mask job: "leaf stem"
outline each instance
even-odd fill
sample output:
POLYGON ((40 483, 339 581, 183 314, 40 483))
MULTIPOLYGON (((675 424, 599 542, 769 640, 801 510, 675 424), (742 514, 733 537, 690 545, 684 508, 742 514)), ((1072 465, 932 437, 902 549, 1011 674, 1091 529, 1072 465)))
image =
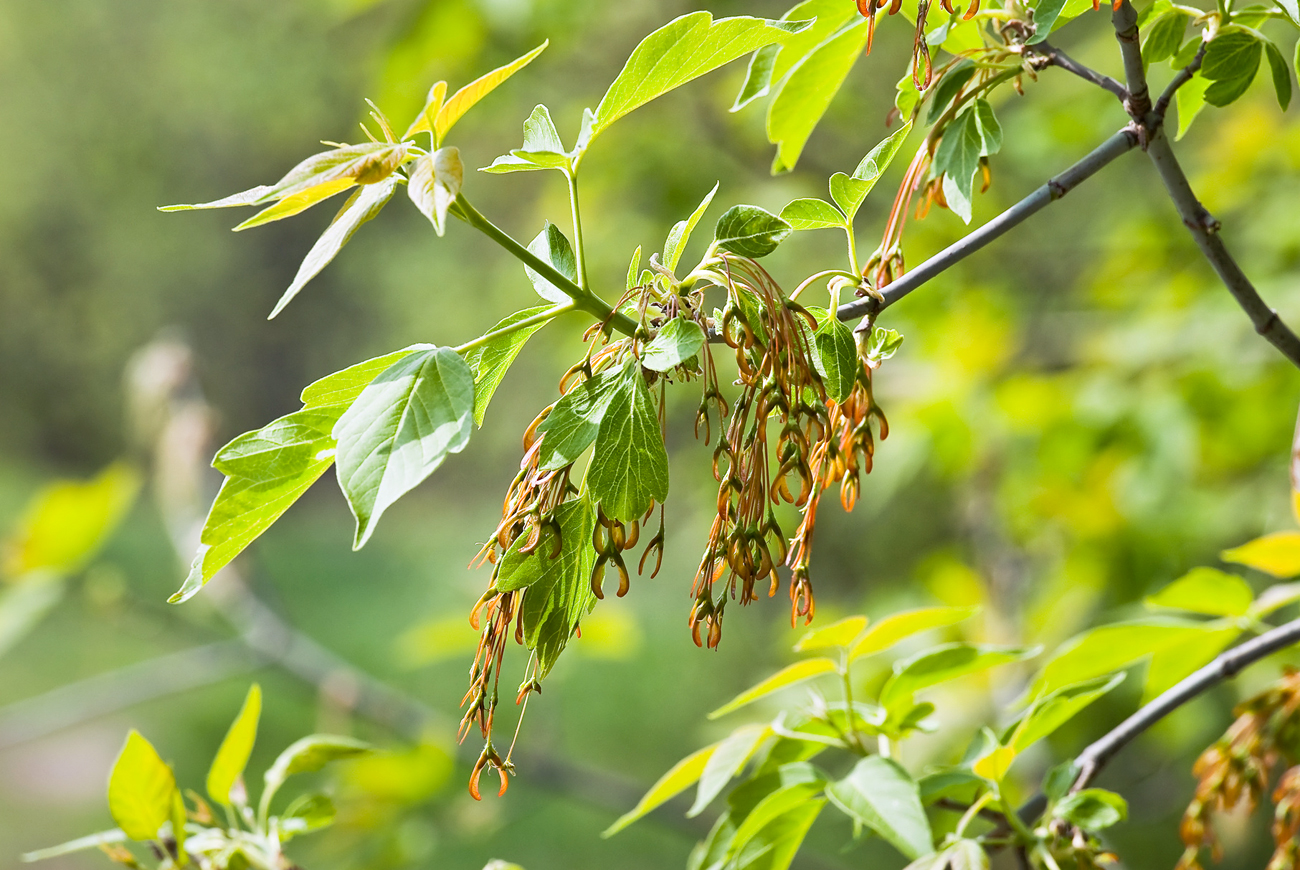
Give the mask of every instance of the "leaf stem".
POLYGON ((955 830, 954 835, 959 838, 963 836, 965 831, 978 815, 983 808, 991 801, 994 795, 993 791, 987 791, 971 804, 961 818, 955 830))
POLYGON ((576 310, 577 306, 573 300, 560 304, 502 328, 493 330, 471 341, 453 348, 457 354, 462 354, 486 344, 500 337, 552 319, 561 314, 576 310))
POLYGON ((637 324, 624 314, 618 312, 593 293, 580 287, 549 263, 544 261, 477 211, 463 195, 459 194, 455 200, 456 215, 490 238, 516 258, 541 275, 574 300, 575 308, 585 311, 608 323, 611 328, 629 336, 635 335, 638 329, 637 324))
POLYGON ((584 242, 580 211, 576 172, 570 171, 565 173, 568 184, 576 257, 576 265, 579 285, 581 289, 589 292, 589 284, 587 272, 584 242))

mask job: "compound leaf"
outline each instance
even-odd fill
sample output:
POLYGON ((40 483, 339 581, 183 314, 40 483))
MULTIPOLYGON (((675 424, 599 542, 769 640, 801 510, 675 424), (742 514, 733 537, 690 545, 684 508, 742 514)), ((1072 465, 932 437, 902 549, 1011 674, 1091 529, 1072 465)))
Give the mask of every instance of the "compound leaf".
POLYGON ((666 499, 669 487, 668 460, 657 412, 639 365, 633 359, 624 368, 605 415, 601 421, 587 475, 587 485, 607 516, 626 522, 636 521, 650 508, 652 500, 661 503, 666 499))
MULTIPOLYGON (((541 321, 498 336, 465 352, 464 358, 474 375, 474 416, 476 424, 481 427, 487 407, 496 389, 524 345, 533 334, 546 325, 547 321, 541 321)), ((548 306, 539 306, 516 312, 500 321, 489 330, 487 334, 499 331, 529 318, 550 310, 548 306)))

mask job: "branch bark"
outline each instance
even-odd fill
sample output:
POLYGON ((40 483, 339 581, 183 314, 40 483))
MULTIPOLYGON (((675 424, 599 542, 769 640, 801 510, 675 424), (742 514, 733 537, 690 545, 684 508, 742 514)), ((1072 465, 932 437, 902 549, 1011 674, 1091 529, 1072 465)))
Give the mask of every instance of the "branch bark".
POLYGON ((1102 88, 1113 94, 1123 103, 1128 99, 1129 95, 1127 88, 1117 80, 1101 73, 1075 61, 1063 51, 1045 42, 1025 46, 1026 51, 1042 59, 1044 65, 1055 66, 1102 88))

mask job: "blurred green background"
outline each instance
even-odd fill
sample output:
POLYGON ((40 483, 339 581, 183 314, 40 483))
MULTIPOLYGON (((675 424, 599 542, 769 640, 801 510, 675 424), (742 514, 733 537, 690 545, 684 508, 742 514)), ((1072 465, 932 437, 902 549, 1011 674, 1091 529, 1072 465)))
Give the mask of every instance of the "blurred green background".
MULTIPOLYGON (((190 346, 217 444, 294 409, 302 385, 355 361, 416 342, 460 344, 535 299, 519 267, 459 224, 438 240, 417 211, 397 199, 275 322, 264 321, 330 209, 234 236, 234 212, 161 215, 157 204, 206 200, 277 178, 322 139, 356 141, 366 96, 403 124, 438 77, 459 85, 550 37, 552 47, 457 126, 456 141, 470 169, 518 145, 522 120, 544 101, 568 140, 641 36, 692 5, 674 0, 226 0, 222 2, 5 0, 0 14, 0 320, 0 530, 15 526, 30 495, 53 477, 88 477, 119 456, 136 457, 122 375, 134 353, 162 335, 190 346)), ((1139 611, 1142 596, 1259 532, 1292 528, 1287 469, 1300 377, 1252 331, 1185 234, 1149 163, 1136 153, 888 312, 883 321, 908 339, 875 380, 892 428, 853 515, 826 506, 814 564, 819 620, 931 602, 985 604, 970 637, 1054 645, 1085 625, 1139 611)), ((345 822, 296 850, 306 867, 478 867, 498 856, 534 869, 680 867, 700 830, 674 806, 608 841, 597 836, 664 768, 736 722, 707 723, 703 714, 787 659, 794 640, 783 596, 732 614, 719 652, 696 650, 686 630, 690 586, 714 496, 707 449, 689 437, 695 398, 682 394, 669 409, 673 491, 664 571, 599 608, 528 713, 519 752, 552 762, 522 766, 506 798, 469 799, 449 726, 432 729, 422 750, 338 704, 348 688, 311 686, 273 667, 255 670, 33 736, 0 749, 0 867, 23 852, 111 826, 102 789, 126 729, 139 727, 195 788, 252 678, 268 692, 254 770, 312 728, 356 733, 398 753, 332 776, 345 822)), ((469 448, 393 509, 363 552, 350 552, 351 518, 329 475, 241 560, 253 591, 310 637, 455 721, 474 641, 463 619, 488 577, 465 567, 491 529, 519 457, 519 437, 581 349, 576 322, 559 321, 529 343, 469 448)), ((859 64, 792 175, 771 179, 761 109, 726 113, 744 70, 738 63, 642 109, 611 131, 583 164, 590 270, 600 286, 620 283, 632 248, 659 249, 666 231, 720 180, 719 207, 749 201, 776 211, 792 197, 818 194, 888 132, 884 122, 911 39, 906 22, 885 18, 875 52, 859 64)), ((0 661, 0 735, 14 722, 15 703, 91 676, 232 635, 205 594, 179 609, 163 603, 183 576, 156 501, 145 492, 116 536, 42 622, 0 661)), ((1230 110, 1207 109, 1180 146, 1185 165, 1232 248, 1269 302, 1300 323, 1300 122, 1278 109, 1265 76, 1230 110)), ((1190 760, 1226 725, 1235 699, 1277 673, 1274 661, 1180 712, 1130 749, 1102 782, 1129 795, 1134 817, 1112 836, 1128 867, 1171 867, 1180 852, 1175 824, 1191 792, 1190 760)), ((1125 121, 1113 97, 1051 69, 998 107, 1007 143, 974 210, 980 224, 1077 159, 1125 121)), ((558 178, 471 174, 465 188, 480 209, 521 239, 568 212, 558 178)), ((999 711, 977 696, 950 696, 942 704, 944 736, 912 748, 909 763, 950 756, 999 711)), ((795 867, 894 866, 873 843, 847 848, 849 827, 823 819, 795 867)), ((838 262, 840 238, 813 232, 787 241, 768 266, 785 287, 838 262)), ((1077 58, 1119 75, 1108 15, 1086 15, 1059 36, 1077 58)), ((1066 756, 1134 709, 1139 681, 1052 738, 1055 753, 1066 756)), ((939 209, 906 231, 912 265, 964 234, 960 220, 939 209)), ((1260 867, 1269 848, 1261 817, 1224 824, 1230 867, 1260 867)), ((864 256, 883 226, 901 159, 858 220, 864 256)), ((714 14, 782 14, 779 2, 709 2, 714 14)), ((1010 701, 1025 673, 1007 675, 994 698, 1010 701)), ((108 866, 92 852, 47 867, 108 866)))

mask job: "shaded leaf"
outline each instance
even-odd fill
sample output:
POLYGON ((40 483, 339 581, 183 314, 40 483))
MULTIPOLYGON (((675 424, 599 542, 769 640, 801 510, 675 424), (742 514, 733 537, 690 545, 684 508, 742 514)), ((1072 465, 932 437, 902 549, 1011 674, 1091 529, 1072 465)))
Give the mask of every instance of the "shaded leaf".
POLYGON ((861 366, 852 329, 837 319, 828 315, 818 317, 820 322, 814 334, 814 341, 816 353, 814 360, 828 397, 836 402, 844 402, 854 389, 861 366))
POLYGON ((669 491, 668 460, 658 414, 638 364, 632 359, 623 369, 618 386, 601 421, 587 475, 587 486, 608 517, 627 522, 638 520, 650 508, 652 501, 663 503, 669 491))
POLYGON ((977 607, 931 607, 902 612, 888 616, 871 626, 867 633, 854 644, 849 653, 850 661, 888 649, 905 639, 921 632, 952 625, 969 618, 979 612, 977 607))
POLYGON ((322 734, 313 734, 299 739, 282 751, 264 775, 265 787, 274 793, 289 776, 301 773, 317 771, 332 762, 366 755, 375 751, 369 743, 345 736, 322 734))
POLYGON ((702 348, 706 338, 702 329, 695 321, 682 317, 676 317, 666 323, 651 342, 644 349, 641 361, 642 366, 653 371, 665 372, 694 357, 702 348))
POLYGON ((760 745, 772 732, 767 726, 749 725, 736 730, 726 739, 717 744, 715 750, 709 758, 701 774, 696 798, 686 816, 693 817, 699 815, 733 778, 738 774, 760 745))
POLYGON ((505 81, 536 58, 550 44, 548 39, 536 48, 513 61, 486 74, 463 87, 441 105, 437 113, 433 127, 435 144, 440 145, 447 134, 459 119, 474 105, 505 81))
POLYGON ((1159 15, 1146 29, 1146 37, 1142 46, 1142 58, 1149 64, 1172 58, 1181 48, 1188 21, 1182 12, 1172 10, 1159 15))
POLYGON ((1057 803, 1054 809, 1054 815, 1088 831, 1098 831, 1114 825, 1126 819, 1128 813, 1126 801, 1120 795, 1102 789, 1091 788, 1068 794, 1057 803))
POLYGON ((108 789, 109 808, 115 822, 130 839, 141 841, 155 839, 162 825, 170 819, 176 788, 173 771, 159 756, 151 743, 133 729, 129 733, 125 743, 115 762, 110 775, 108 789))
POLYGON ((827 786, 826 793, 833 803, 858 823, 870 828, 911 860, 933 852, 933 837, 916 782, 895 762, 879 756, 870 756, 860 760, 846 777, 827 786))
POLYGON ((328 795, 320 793, 303 794, 292 801, 279 818, 278 830, 285 841, 294 835, 306 833, 324 828, 332 824, 337 814, 336 808, 328 795))
POLYGON ((1032 45, 1043 41, 1049 36, 1066 5, 1066 0, 1039 0, 1034 7, 1034 24, 1036 29, 1034 34, 1028 42, 1032 45))
POLYGON ((601 372, 572 388, 559 400, 537 430, 544 437, 539 456, 539 465, 542 470, 558 469, 572 463, 595 441, 602 421, 622 383, 623 369, 601 372))
POLYGON ((732 712, 772 693, 812 678, 836 672, 838 667, 835 661, 828 658, 814 658, 801 661, 788 666, 749 689, 743 692, 721 707, 710 713, 708 718, 715 719, 732 712))
POLYGON ((467 363, 450 348, 437 348, 409 355, 380 374, 361 393, 334 426, 333 435, 337 442, 337 478, 357 521, 354 549, 360 548, 369 539, 381 514, 394 502, 438 468, 449 454, 460 452, 469 442, 474 408, 474 379, 467 363))
MULTIPOLYGON (((534 324, 501 335, 465 352, 463 357, 473 373, 474 381, 474 416, 476 424, 481 427, 487 407, 496 389, 524 345, 533 334, 546 325, 547 321, 540 321, 534 324)), ((539 306, 516 312, 500 321, 489 330, 487 334, 501 330, 549 310, 549 306, 539 306)))
POLYGON ((1300 600, 1300 583, 1290 583, 1272 586, 1264 590, 1258 597, 1252 607, 1249 615, 1253 618, 1261 618, 1270 614, 1281 608, 1300 600))
POLYGON ((1208 44, 1201 69, 1201 75, 1213 82, 1206 90, 1204 96, 1205 102, 1220 107, 1228 105, 1245 93, 1256 75, 1262 54, 1262 45, 1253 33, 1242 30, 1231 30, 1226 32, 1222 31, 1208 44))
POLYGON ((715 237, 719 248, 745 257, 760 258, 772 252, 792 231, 790 226, 780 218, 756 206, 740 205, 728 209, 719 220, 715 229, 715 237))
MULTIPOLYGON (((1292 88, 1291 75, 1280 49, 1271 40, 1264 43, 1265 54, 1269 64, 1276 95, 1283 112, 1288 108, 1292 94, 1292 88)), ((1289 0, 1293 5, 1295 0, 1289 0)))
POLYGON ((707 194, 687 220, 676 223, 671 230, 665 243, 664 249, 663 263, 670 271, 675 270, 684 252, 690 237, 694 229, 711 202, 719 187, 719 183, 715 183, 714 187, 707 194))
POLYGON ((562 550, 556 559, 548 558, 554 547, 548 540, 519 567, 503 565, 502 574, 509 568, 513 571, 512 582, 528 584, 529 592, 525 595, 521 613, 525 646, 537 653, 539 676, 544 678, 550 671, 584 616, 595 606, 596 598, 591 588, 591 577, 597 555, 591 544, 595 523, 595 509, 586 496, 565 503, 556 509, 556 518, 560 525, 562 550))
POLYGON ((1216 616, 1244 616, 1250 609, 1255 597, 1251 588, 1241 577, 1208 567, 1198 567, 1144 600, 1148 606, 1176 609, 1216 616))
POLYGON ((242 777, 254 745, 261 709, 261 687, 255 683, 250 688, 240 710, 222 742, 209 770, 206 783, 207 792, 212 799, 223 806, 231 806, 230 794, 237 781, 242 777))
POLYGON ((1100 677, 1061 688, 1036 700, 1015 727, 1007 744, 1018 752, 1022 752, 1035 743, 1051 734, 1096 700, 1111 691, 1123 681, 1125 675, 1121 673, 1108 677, 1100 677))
MULTIPOLYGON (((578 279, 575 253, 568 239, 558 227, 548 221, 541 232, 528 244, 528 250, 545 262, 551 265, 562 275, 576 284, 578 279)), ((550 302, 560 304, 570 301, 570 295, 527 265, 523 268, 538 295, 550 302)))

